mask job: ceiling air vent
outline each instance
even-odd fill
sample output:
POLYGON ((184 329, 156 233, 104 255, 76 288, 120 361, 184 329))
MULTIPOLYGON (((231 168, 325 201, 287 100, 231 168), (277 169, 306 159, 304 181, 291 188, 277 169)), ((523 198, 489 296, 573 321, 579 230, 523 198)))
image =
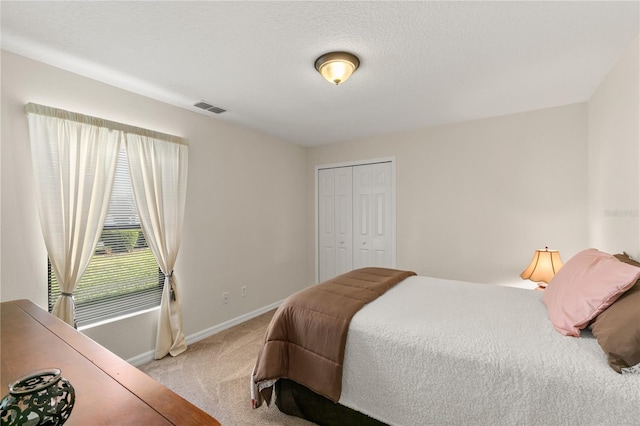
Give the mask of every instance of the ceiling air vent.
POLYGON ((204 101, 200 101, 196 103, 195 102, 194 106, 208 111, 213 113, 218 114, 225 112, 226 110, 222 108, 212 105, 204 101))

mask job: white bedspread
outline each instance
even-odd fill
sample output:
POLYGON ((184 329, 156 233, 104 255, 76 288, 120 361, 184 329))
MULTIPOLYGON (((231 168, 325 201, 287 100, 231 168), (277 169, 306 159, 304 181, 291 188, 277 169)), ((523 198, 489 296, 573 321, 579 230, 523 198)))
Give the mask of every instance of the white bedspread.
POLYGON ((581 338, 561 336, 550 324, 540 292, 528 290, 423 277, 410 277, 358 312, 351 322, 346 346, 341 403, 392 425, 640 425, 640 375, 619 375, 608 366, 605 355, 592 335, 586 331, 581 338))

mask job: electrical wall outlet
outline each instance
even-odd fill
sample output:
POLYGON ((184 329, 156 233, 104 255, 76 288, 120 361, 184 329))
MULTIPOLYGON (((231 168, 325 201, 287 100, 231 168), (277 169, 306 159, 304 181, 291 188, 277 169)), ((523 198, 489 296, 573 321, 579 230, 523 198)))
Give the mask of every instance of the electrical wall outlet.
POLYGON ((226 304, 229 303, 229 293, 227 292, 223 292, 222 295, 222 304, 226 304))
POLYGON ((247 287, 246 285, 241 287, 241 293, 242 297, 246 297, 247 295, 247 287))

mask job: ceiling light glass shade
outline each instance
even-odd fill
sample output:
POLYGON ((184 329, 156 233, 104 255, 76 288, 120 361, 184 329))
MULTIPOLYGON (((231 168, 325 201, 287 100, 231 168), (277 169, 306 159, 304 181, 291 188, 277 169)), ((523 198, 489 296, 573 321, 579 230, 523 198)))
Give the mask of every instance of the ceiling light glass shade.
POLYGON ((315 62, 315 67, 320 74, 328 81, 336 85, 346 81, 359 66, 360 63, 358 57, 346 52, 332 52, 320 56, 315 62))
POLYGON ((525 280, 528 279, 535 282, 538 282, 541 287, 546 287, 546 284, 549 283, 557 271, 561 268, 563 264, 558 250, 550 250, 546 246, 545 249, 539 249, 535 252, 532 260, 528 267, 521 273, 520 277, 525 280))

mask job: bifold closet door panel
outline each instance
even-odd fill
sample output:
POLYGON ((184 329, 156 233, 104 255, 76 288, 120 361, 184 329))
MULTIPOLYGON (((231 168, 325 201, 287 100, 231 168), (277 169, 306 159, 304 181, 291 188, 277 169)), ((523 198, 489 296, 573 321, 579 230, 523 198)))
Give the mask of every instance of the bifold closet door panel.
POLYGON ((392 243, 393 239, 392 216, 392 188, 391 163, 378 163, 353 167, 353 208, 354 252, 353 269, 370 266, 387 267, 392 267, 392 243))
POLYGON ((330 169, 322 169, 318 171, 318 210, 319 278, 320 282, 349 271, 353 269, 353 250, 352 207, 353 203, 352 190, 352 167, 330 169))

